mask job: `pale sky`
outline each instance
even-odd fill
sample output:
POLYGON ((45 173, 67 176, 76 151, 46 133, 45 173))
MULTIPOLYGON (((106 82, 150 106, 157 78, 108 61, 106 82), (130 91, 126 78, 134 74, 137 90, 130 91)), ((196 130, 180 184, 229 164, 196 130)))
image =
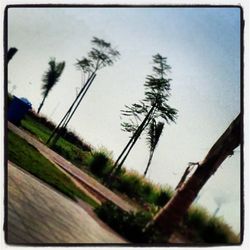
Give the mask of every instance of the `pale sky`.
MULTIPOLYGON (((96 78, 69 125, 77 133, 96 148, 104 147, 113 152, 115 160, 129 139, 129 135, 121 130, 121 109, 143 98, 145 77, 152 72, 152 55, 159 53, 167 57, 172 69, 169 76, 172 80, 172 95, 168 103, 179 111, 176 124, 166 125, 149 170, 149 178, 157 183, 168 184, 175 187, 189 162, 201 161, 214 143, 240 111, 240 8, 49 8, 11 8, 8 12, 8 47, 16 47, 18 51, 9 64, 9 91, 18 97, 28 98, 36 111, 42 99, 41 93, 42 75, 48 67, 48 62, 51 57, 55 57, 57 61, 65 60, 66 66, 59 82, 49 94, 41 113, 58 123, 65 113, 76 96, 76 88, 81 86, 81 75, 74 65, 76 60, 86 56, 91 47, 90 41, 94 35, 111 43, 121 54, 120 60, 112 66, 99 71, 96 78)), ((213 213, 217 206, 214 199, 226 196, 226 203, 222 205, 219 213, 238 233, 240 226, 240 154, 238 148, 233 156, 225 161, 201 191, 201 198, 197 202, 213 213)), ((148 149, 143 136, 125 163, 125 167, 143 173, 148 159, 148 149)))

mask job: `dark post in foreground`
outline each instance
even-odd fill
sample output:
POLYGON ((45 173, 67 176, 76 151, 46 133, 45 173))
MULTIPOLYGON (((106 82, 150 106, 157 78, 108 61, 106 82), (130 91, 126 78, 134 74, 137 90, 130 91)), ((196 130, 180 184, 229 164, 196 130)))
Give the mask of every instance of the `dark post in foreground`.
POLYGON ((159 212, 147 226, 153 225, 157 226, 165 235, 168 239, 174 231, 176 227, 180 222, 190 206, 195 199, 201 189, 210 177, 215 173, 218 168, 227 157, 232 155, 235 148, 240 145, 241 141, 241 121, 242 117, 240 113, 238 116, 230 125, 222 135, 216 142, 212 147, 203 161, 199 164, 197 168, 191 177, 177 190, 175 194, 171 199, 159 212))
POLYGON ((14 47, 13 47, 9 49, 7 53, 7 62, 8 64, 10 60, 11 60, 18 50, 14 47))

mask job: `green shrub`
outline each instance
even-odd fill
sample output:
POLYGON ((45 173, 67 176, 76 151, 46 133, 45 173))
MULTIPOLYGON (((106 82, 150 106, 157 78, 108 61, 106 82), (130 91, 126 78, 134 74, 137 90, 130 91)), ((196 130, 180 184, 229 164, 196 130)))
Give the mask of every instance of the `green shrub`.
POLYGON ((172 191, 169 187, 163 187, 165 188, 160 187, 149 181, 135 171, 124 171, 126 172, 122 173, 118 176, 117 177, 117 182, 114 178, 112 185, 111 183, 111 187, 116 189, 117 190, 122 193, 125 193, 128 197, 136 199, 137 202, 141 203, 141 205, 145 205, 145 203, 154 204, 152 205, 160 206, 164 206, 168 201, 171 197, 173 192, 172 191))
POLYGON ((56 152, 61 155, 66 159, 70 161, 72 161, 73 156, 72 156, 71 152, 67 150, 63 147, 59 145, 55 144, 51 146, 51 150, 52 149, 56 152))
POLYGON ((101 149, 100 151, 96 151, 88 155, 87 160, 86 158, 86 163, 92 173, 97 176, 104 179, 109 173, 112 167, 112 163, 110 155, 105 149, 101 149))
POLYGON ((131 173, 125 173, 121 175, 120 174, 119 182, 118 191, 119 191, 126 194, 128 196, 132 198, 141 198, 142 183, 140 177, 136 174, 133 172, 129 172, 131 173))
POLYGON ((210 243, 215 244, 213 243, 222 244, 228 244, 226 243, 238 244, 241 242, 240 241, 239 237, 236 236, 232 230, 222 219, 215 217, 211 217, 208 221, 206 226, 204 229, 201 233, 202 238, 203 238, 206 243, 210 243))
POLYGON ((205 209, 201 207, 195 206, 196 207, 191 207, 188 212, 184 219, 186 224, 190 227, 192 227, 201 232, 206 226, 209 219, 209 215, 206 209, 205 209))
POLYGON ((200 242, 214 244, 227 244, 232 243, 236 244, 240 241, 239 239, 228 225, 224 223, 222 219, 217 217, 212 217, 205 208, 198 206, 192 206, 189 210, 185 216, 183 221, 183 225, 186 229, 186 233, 188 234, 188 238, 194 242, 200 242))
POLYGON ((160 207, 162 207, 170 200, 173 195, 173 192, 171 188, 169 187, 163 187, 165 188, 160 188, 160 189, 157 193, 155 201, 154 199, 154 204, 160 207))
POLYGON ((151 183, 144 181, 146 182, 142 183, 141 190, 141 195, 146 202, 153 204, 156 198, 156 195, 157 193, 154 187, 151 183))
POLYGON ((145 227, 152 219, 152 215, 147 212, 139 212, 135 213, 131 212, 129 213, 122 210, 114 204, 107 202, 96 208, 95 211, 99 217, 118 233, 128 240, 133 243, 150 243, 159 242, 163 240, 160 234, 156 229, 157 228, 150 227, 146 230, 145 227))
POLYGON ((80 148, 81 150, 86 151, 91 151, 92 149, 90 145, 82 141, 82 140, 76 133, 76 132, 69 131, 67 130, 65 134, 63 136, 64 139, 72 143, 76 146, 80 148))

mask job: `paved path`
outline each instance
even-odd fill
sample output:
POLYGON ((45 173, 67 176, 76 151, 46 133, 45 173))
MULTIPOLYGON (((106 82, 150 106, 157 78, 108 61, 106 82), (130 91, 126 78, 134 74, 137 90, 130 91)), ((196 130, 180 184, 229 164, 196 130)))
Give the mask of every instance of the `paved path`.
POLYGON ((99 199, 104 200, 108 200, 112 202, 121 208, 125 211, 136 211, 136 208, 131 206, 130 204, 114 193, 103 185, 68 161, 58 154, 36 139, 34 136, 32 136, 25 131, 8 122, 8 128, 31 144, 38 149, 40 153, 44 155, 47 159, 53 162, 63 169, 69 173, 84 185, 84 187, 88 189, 92 194, 96 195, 99 199))
POLYGON ((8 162, 8 196, 7 223, 7 230, 6 239, 9 244, 42 244, 65 243, 76 243, 80 244, 85 243, 114 243, 122 244, 127 242, 112 231, 102 226, 87 213, 84 209, 74 202, 59 193, 28 173, 18 168, 12 164, 8 162))

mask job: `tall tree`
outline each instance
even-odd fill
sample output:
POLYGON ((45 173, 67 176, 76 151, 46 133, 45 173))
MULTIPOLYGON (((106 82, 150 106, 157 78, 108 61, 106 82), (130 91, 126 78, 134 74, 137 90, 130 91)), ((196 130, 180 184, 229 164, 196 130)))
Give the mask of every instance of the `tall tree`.
POLYGON ((234 149, 240 145, 242 138, 242 117, 240 113, 237 117, 229 126, 221 136, 215 143, 210 150, 202 162, 198 163, 193 163, 198 165, 192 176, 187 180, 179 185, 177 190, 175 194, 165 206, 164 206, 147 226, 148 227, 151 225, 156 225, 164 234, 166 238, 170 237, 179 223, 198 194, 201 189, 209 179, 216 171, 222 163, 228 156, 232 156, 234 149))
POLYGON ((144 85, 145 89, 145 98, 141 101, 130 106, 125 106, 127 110, 122 110, 122 115, 128 117, 129 121, 121 124, 124 131, 131 133, 132 135, 128 143, 125 147, 115 163, 113 169, 113 173, 119 171, 131 150, 134 146, 137 141, 153 119, 156 121, 161 120, 168 123, 174 122, 177 116, 177 110, 171 107, 167 104, 170 96, 170 85, 171 79, 167 77, 171 67, 167 63, 167 58, 163 57, 159 54, 153 55, 153 74, 146 77, 146 81, 144 85))
POLYGON ((164 127, 164 123, 162 122, 155 123, 157 122, 153 119, 152 120, 148 130, 147 141, 149 148, 149 159, 146 168, 144 172, 144 176, 146 176, 147 173, 153 157, 155 149, 158 143, 164 127))
POLYGON ((56 63, 55 58, 51 58, 49 62, 49 68, 45 73, 43 76, 42 80, 43 82, 42 88, 42 92, 43 98, 41 103, 38 109, 37 113, 39 113, 43 106, 45 101, 48 96, 49 93, 59 80, 61 75, 63 71, 65 66, 65 62, 64 61, 62 62, 56 63))
POLYGON ((120 54, 118 50, 112 48, 111 44, 94 36, 91 42, 93 46, 89 53, 88 52, 88 57, 84 57, 80 60, 77 60, 76 67, 82 71, 84 78, 83 86, 70 107, 56 128, 52 133, 50 137, 47 142, 48 145, 53 138, 53 145, 58 140, 62 132, 66 130, 66 127, 77 109, 92 83, 96 76, 96 72, 101 69, 107 66, 112 66, 117 59, 119 58, 120 54))

